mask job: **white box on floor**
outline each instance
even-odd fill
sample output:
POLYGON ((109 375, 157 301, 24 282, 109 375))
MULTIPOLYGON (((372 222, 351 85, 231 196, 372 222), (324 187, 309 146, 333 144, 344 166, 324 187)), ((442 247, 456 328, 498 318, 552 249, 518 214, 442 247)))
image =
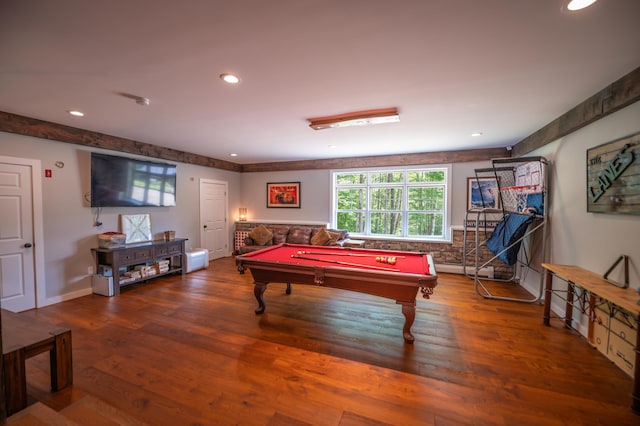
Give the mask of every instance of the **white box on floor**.
POLYGON ((208 254, 208 250, 201 248, 195 248, 186 250, 186 273, 189 273, 199 269, 207 268, 209 263, 208 254))
POLYGON ((105 296, 114 296, 113 277, 97 275, 92 275, 92 289, 93 293, 105 296))

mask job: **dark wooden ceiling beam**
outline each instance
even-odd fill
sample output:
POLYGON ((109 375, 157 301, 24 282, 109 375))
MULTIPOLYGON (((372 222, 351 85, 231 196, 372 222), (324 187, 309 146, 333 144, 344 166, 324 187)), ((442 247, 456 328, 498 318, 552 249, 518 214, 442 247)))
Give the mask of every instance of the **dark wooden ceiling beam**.
POLYGON ((215 168, 237 172, 241 172, 241 165, 207 157, 137 141, 104 134, 73 127, 27 117, 5 112, 0 112, 0 130, 11 133, 103 149, 185 163, 215 168))
POLYGON ((488 160, 492 158, 509 156, 505 148, 497 148, 393 155, 312 160, 250 164, 243 165, 132 140, 104 134, 0 111, 0 131, 62 142, 167 160, 238 172, 260 172, 368 167, 450 163, 488 160))
POLYGON ((419 153, 377 156, 338 158, 315 160, 309 160, 263 163, 242 165, 242 172, 262 172, 281 171, 327 169, 400 166, 453 163, 489 160, 495 158, 510 157, 509 152, 504 148, 481 149, 419 153))
POLYGON ((517 157, 522 156, 590 124, 640 100, 640 66, 628 74, 608 86, 556 119, 513 146, 512 156, 517 157))

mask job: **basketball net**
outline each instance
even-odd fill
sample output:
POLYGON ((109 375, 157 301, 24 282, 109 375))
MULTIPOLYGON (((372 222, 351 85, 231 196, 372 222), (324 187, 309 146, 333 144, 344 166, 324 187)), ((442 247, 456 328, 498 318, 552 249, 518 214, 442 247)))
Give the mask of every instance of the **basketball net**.
POLYGON ((537 186, 533 185, 523 185, 521 186, 513 186, 501 188, 500 189, 502 196, 503 209, 507 211, 520 213, 524 211, 527 206, 527 199, 528 195, 537 192, 537 186))

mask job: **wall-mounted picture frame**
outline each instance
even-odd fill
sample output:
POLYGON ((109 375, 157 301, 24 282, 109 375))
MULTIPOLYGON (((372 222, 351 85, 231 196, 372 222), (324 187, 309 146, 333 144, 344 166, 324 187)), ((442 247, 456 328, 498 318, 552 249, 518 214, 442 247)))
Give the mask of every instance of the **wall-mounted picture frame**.
POLYGON ((267 208, 301 208, 301 195, 300 188, 301 190, 300 182, 274 182, 270 183, 267 183, 267 208))
POLYGON ((488 208, 495 209, 500 209, 500 203, 499 184, 496 178, 488 178, 484 177, 480 178, 474 177, 469 177, 467 180, 467 210, 488 208))
POLYGON ((640 207, 637 201, 640 197, 640 145, 640 132, 632 135, 596 146, 587 150, 587 174, 586 178, 587 188, 587 212, 593 213, 624 214, 640 215, 640 207))

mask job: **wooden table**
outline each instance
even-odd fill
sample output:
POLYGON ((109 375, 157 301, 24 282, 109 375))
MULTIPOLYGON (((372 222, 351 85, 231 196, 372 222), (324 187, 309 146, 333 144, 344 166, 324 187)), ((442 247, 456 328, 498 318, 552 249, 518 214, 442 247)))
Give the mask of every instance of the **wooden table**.
POLYGON ((5 386, 5 398, 7 414, 10 415, 25 408, 27 404, 27 395, 25 363, 26 359, 47 351, 50 353, 50 363, 51 385, 52 391, 57 391, 71 385, 73 381, 72 362, 72 347, 71 330, 64 328, 60 328, 46 322, 26 316, 2 310, 1 314, 2 330, 2 343, 5 386))
MULTIPOLYGON (((563 265, 543 263, 542 266, 545 270, 545 292, 543 324, 550 326, 551 310, 551 299, 553 292, 553 275, 557 276, 568 283, 565 316, 565 327, 571 328, 575 287, 580 287, 588 292, 589 298, 588 302, 590 307, 594 307, 594 299, 598 297, 605 299, 640 319, 640 306, 637 302, 640 298, 637 291, 631 288, 623 289, 610 283, 597 274, 580 267, 571 265, 563 265)), ((635 413, 640 415, 640 330, 636 333, 635 354, 635 371, 634 375, 631 410, 635 413)), ((590 333, 593 324, 589 323, 590 333)))

